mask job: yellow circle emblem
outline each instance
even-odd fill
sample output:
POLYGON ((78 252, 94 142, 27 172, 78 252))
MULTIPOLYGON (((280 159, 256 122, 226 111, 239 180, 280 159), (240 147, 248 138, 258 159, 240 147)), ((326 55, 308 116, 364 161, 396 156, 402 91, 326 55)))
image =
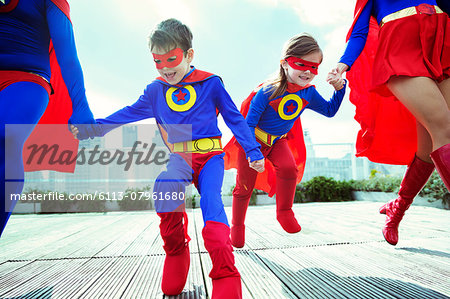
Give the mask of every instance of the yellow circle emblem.
POLYGON ((187 111, 195 104, 196 100, 196 93, 194 88, 190 85, 186 85, 186 86, 179 88, 172 87, 167 90, 166 95, 166 101, 169 107, 174 111, 179 112, 183 112, 187 111))
POLYGON ((280 117, 284 120, 291 120, 297 117, 303 108, 303 102, 301 98, 297 95, 295 94, 289 94, 285 96, 284 96, 280 102, 278 106, 278 113, 280 117))

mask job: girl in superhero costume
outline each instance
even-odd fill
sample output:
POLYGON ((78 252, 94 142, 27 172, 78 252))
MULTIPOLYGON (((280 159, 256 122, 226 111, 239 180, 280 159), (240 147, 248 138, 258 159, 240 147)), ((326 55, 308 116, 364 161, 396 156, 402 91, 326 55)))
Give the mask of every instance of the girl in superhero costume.
POLYGON ((405 212, 412 203, 414 198, 427 182, 435 167, 449 190, 450 184, 450 24, 448 15, 438 6, 435 0, 358 0, 356 5, 354 22, 347 36, 347 47, 335 70, 340 77, 346 70, 351 90, 350 99, 356 106, 356 119, 361 125, 356 144, 358 156, 365 156, 374 162, 409 165, 401 184, 398 197, 379 208, 381 213, 386 215, 386 221, 382 231, 387 242, 395 246, 398 241, 398 226, 405 212))
POLYGON ((232 139, 225 148, 226 154, 226 168, 237 168, 236 186, 233 191, 231 239, 233 246, 240 248, 245 245, 245 216, 253 189, 256 188, 268 192, 270 197, 276 194, 276 218, 284 230, 289 233, 298 233, 301 229, 292 210, 296 186, 302 178, 306 156, 305 148, 300 120, 300 116, 304 109, 310 109, 328 117, 333 117, 338 110, 345 94, 345 82, 341 79, 336 79, 334 74, 330 73, 328 79, 332 80, 336 90, 329 102, 325 100, 310 83, 318 72, 318 67, 322 60, 322 52, 314 38, 307 34, 300 34, 290 39, 286 44, 283 51, 278 77, 262 84, 242 103, 241 112, 245 117, 252 132, 252 138, 261 143, 261 150, 266 159, 265 172, 260 174, 250 168, 242 148, 232 139))
POLYGON ((24 178, 24 167, 22 157, 22 152, 25 141, 37 123, 54 124, 65 124, 64 129, 71 136, 66 123, 87 124, 95 122, 86 100, 82 71, 76 51, 72 27, 69 15, 69 6, 66 0, 0 0, 0 135, 1 139, 0 150, 1 207, 0 214, 0 236, 14 207, 16 201, 11 201, 11 195, 22 193, 24 178), (5 126, 9 124, 24 124, 13 127, 13 131, 5 135, 5 126))
MULTIPOLYGON (((220 139, 221 133, 217 125, 217 112, 221 113, 225 121, 237 138, 250 162, 251 167, 262 171, 264 158, 244 119, 225 90, 220 77, 191 67, 194 54, 192 47, 192 34, 188 27, 175 19, 169 19, 160 23, 150 36, 150 46, 157 70, 161 76, 147 86, 142 96, 135 103, 120 110, 104 119, 96 119, 99 127, 95 136, 101 136, 120 125, 152 117, 156 119, 164 140, 172 152, 167 167, 167 171, 162 172, 156 180, 153 192, 157 195, 162 194, 162 200, 156 199, 155 204, 156 211, 161 219, 160 230, 166 254, 162 280, 162 291, 167 295, 177 295, 182 291, 186 282, 190 261, 190 256, 188 243, 190 239, 187 233, 187 216, 184 210, 184 201, 164 200, 167 193, 172 199, 174 194, 183 194, 187 185, 193 182, 201 195, 200 205, 205 225, 202 231, 205 246, 210 255, 213 267, 209 275, 212 279, 213 288, 212 299, 227 298, 242 298, 240 275, 234 264, 234 257, 230 239, 230 230, 221 197, 221 190, 224 172, 223 152, 220 139)), ((78 138, 94 137, 83 131, 73 127, 74 135, 78 134, 78 138)))

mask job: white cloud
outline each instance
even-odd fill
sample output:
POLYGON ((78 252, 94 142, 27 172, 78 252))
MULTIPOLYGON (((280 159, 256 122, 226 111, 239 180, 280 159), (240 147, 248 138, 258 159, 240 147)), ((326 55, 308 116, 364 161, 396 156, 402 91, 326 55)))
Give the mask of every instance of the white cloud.
POLYGON ((115 1, 114 6, 119 16, 131 26, 135 27, 138 26, 147 26, 149 23, 153 27, 161 21, 168 18, 175 18, 189 25, 190 27, 195 25, 197 19, 195 1, 173 0, 167 0, 163 1, 159 0, 132 0, 122 1, 115 1))
POLYGON ((300 17, 301 21, 310 25, 321 26, 337 24, 345 24, 349 25, 351 22, 355 5, 355 0, 318 0, 314 1, 306 0, 248 0, 248 1, 267 6, 276 7, 274 6, 284 5, 290 7, 300 17))
POLYGON ((281 0, 292 6, 300 17, 302 21, 311 25, 319 26, 339 24, 350 24, 353 17, 354 5, 354 0, 318 0, 314 1, 304 0, 281 0))
POLYGON ((101 118, 105 117, 122 108, 125 106, 122 101, 114 96, 88 88, 86 94, 90 108, 93 113, 95 118, 101 118))

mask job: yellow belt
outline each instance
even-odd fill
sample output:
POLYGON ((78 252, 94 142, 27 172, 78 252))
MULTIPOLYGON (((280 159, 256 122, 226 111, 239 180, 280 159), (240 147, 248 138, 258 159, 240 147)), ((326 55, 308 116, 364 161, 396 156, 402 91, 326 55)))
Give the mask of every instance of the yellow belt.
POLYGON ((258 139, 265 144, 271 147, 277 138, 282 138, 286 137, 287 134, 281 135, 273 135, 266 132, 257 127, 255 127, 255 135, 257 139, 258 139))
POLYGON ((206 153, 216 151, 222 151, 222 146, 220 138, 203 138, 200 139, 189 141, 174 143, 173 146, 173 152, 198 153, 206 153))
POLYGON ((417 14, 423 14, 421 13, 430 14, 439 13, 443 13, 443 12, 438 6, 432 5, 427 5, 422 7, 424 7, 424 9, 429 9, 429 11, 421 10, 420 6, 416 6, 405 8, 403 9, 388 15, 384 17, 380 23, 380 27, 382 27, 385 23, 402 18, 410 16, 417 14))

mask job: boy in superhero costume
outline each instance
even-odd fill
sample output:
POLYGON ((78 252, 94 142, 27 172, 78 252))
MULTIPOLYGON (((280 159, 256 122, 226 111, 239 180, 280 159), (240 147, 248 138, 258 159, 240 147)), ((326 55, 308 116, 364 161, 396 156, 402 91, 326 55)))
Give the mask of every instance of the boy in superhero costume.
MULTIPOLYGON (((69 13, 69 6, 66 0, 0 0, 0 133, 1 137, 0 152, 1 205, 0 216, 0 236, 16 203, 10 199, 12 194, 21 194, 24 182, 24 169, 22 154, 25 141, 37 123, 44 124, 62 124, 62 132, 57 135, 64 137, 68 133, 71 140, 68 147, 76 150, 78 143, 74 140, 67 127, 67 123, 88 124, 95 122, 86 100, 82 70, 78 60, 69 13), (14 131, 6 135, 4 127, 8 124, 21 124, 25 126, 13 126, 14 131)), ((74 164, 67 168, 55 169, 60 171, 73 172, 74 164)), ((44 134, 38 132, 34 135, 45 138, 44 134)))
MULTIPOLYGON (((154 186, 154 193, 164 195, 183 194, 187 185, 193 182, 200 193, 201 199, 200 204, 205 225, 202 231, 205 246, 210 255, 213 267, 210 273, 213 286, 212 298, 242 298, 240 275, 234 264, 233 250, 230 241, 230 230, 221 197, 221 190, 224 172, 223 152, 220 139, 221 134, 217 125, 217 112, 221 113, 226 123, 244 149, 252 167, 262 170, 264 158, 247 125, 226 91, 220 78, 213 74, 198 70, 190 65, 194 54, 192 47, 192 34, 188 27, 175 19, 169 19, 160 23, 150 36, 150 46, 157 69, 161 76, 147 86, 143 94, 135 103, 120 110, 104 119, 96 119, 99 126, 96 136, 102 136, 107 132, 120 125, 152 117, 156 119, 164 139, 172 153, 165 171, 158 176, 154 186)), ((187 216, 183 209, 185 204, 178 201, 155 200, 155 208, 161 220, 160 229, 166 254, 162 280, 162 290, 167 295, 177 295, 183 290, 188 274, 190 259, 187 230, 187 216)), ((81 130, 74 128, 73 132, 78 138, 93 137, 81 130)))
MULTIPOLYGON (((322 60, 322 52, 314 38, 307 34, 301 34, 292 38, 286 43, 283 53, 278 78, 261 85, 242 104, 241 111, 246 118, 248 124, 252 131, 252 137, 261 144, 261 150, 266 158, 265 173, 259 174, 249 167, 243 149, 232 139, 225 148, 226 154, 226 168, 237 168, 236 186, 233 191, 233 208, 231 238, 233 246, 240 248, 245 245, 245 216, 254 187, 268 192, 270 197, 276 194, 276 218, 284 230, 289 233, 298 233, 301 229, 292 210, 296 186, 302 178, 306 157, 306 153, 300 120, 300 116, 304 109, 310 109, 328 117, 333 117, 338 110, 345 94, 345 84, 342 79, 333 81, 336 91, 330 101, 325 100, 310 83, 318 72, 318 67, 322 60)), ((328 78, 335 79, 335 74, 330 73, 328 78)))
POLYGON ((351 90, 350 99, 356 106, 356 119, 361 125, 356 144, 358 156, 365 156, 375 162, 394 164, 406 164, 408 167, 400 187, 398 198, 380 207, 380 213, 386 214, 386 222, 382 233, 389 244, 396 245, 398 241, 398 226, 404 214, 436 168, 446 186, 450 188, 450 48, 450 23, 448 15, 437 6, 435 0, 394 1, 386 0, 361 0, 356 3, 354 22, 347 36, 347 47, 335 70, 340 75, 347 70, 351 90))

